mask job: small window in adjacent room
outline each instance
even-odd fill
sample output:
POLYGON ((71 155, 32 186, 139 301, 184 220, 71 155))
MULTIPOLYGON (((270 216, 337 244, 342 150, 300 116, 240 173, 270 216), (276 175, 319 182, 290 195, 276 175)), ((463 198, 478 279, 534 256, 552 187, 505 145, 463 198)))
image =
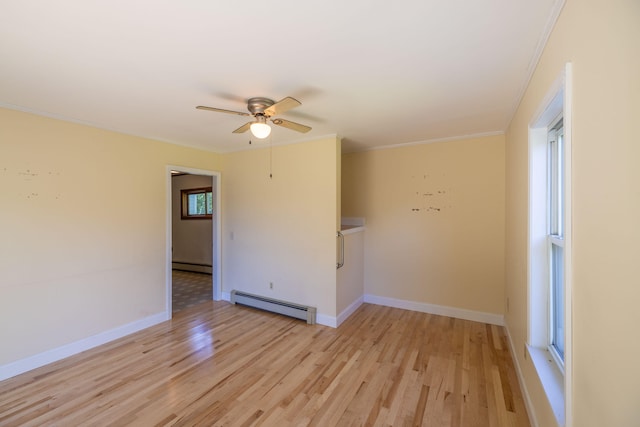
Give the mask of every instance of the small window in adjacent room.
POLYGON ((200 188, 181 190, 182 210, 182 219, 211 219, 213 214, 212 191, 212 187, 206 187, 204 188, 200 188))

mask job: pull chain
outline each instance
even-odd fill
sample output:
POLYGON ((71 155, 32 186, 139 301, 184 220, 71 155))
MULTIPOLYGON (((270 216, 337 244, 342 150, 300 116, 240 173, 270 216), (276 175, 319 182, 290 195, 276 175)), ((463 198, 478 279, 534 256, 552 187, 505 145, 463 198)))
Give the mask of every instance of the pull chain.
POLYGON ((271 180, 272 178, 272 138, 270 135, 269 140, 269 176, 271 180))

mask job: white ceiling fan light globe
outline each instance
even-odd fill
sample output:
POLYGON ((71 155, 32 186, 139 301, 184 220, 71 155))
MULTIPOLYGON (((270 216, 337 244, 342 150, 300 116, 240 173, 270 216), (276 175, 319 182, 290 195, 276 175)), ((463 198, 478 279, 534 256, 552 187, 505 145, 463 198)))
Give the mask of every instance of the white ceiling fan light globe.
POLYGON ((268 124, 259 122, 255 122, 257 123, 252 123, 250 127, 251 132, 255 137, 259 139, 263 139, 267 138, 270 134, 271 132, 271 128, 268 124))

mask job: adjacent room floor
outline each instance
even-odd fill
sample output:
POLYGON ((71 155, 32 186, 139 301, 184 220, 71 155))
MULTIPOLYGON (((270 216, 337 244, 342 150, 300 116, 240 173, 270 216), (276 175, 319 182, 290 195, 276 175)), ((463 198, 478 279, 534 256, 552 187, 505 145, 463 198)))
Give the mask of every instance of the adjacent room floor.
POLYGON ((176 270, 172 270, 172 310, 173 314, 185 309, 207 301, 212 301, 212 275, 205 273, 198 273, 176 270))

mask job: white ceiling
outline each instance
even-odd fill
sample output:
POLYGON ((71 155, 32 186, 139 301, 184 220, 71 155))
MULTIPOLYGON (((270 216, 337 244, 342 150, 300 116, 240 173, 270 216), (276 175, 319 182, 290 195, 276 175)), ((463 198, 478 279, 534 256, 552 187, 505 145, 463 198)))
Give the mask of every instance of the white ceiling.
POLYGON ((249 134, 230 133, 249 120, 245 117, 195 110, 197 104, 246 112, 243 99, 260 95, 276 100, 292 95, 303 103, 280 117, 314 127, 305 135, 275 126, 270 142, 277 144, 307 140, 330 134, 341 136, 346 151, 470 135, 504 132, 521 96, 562 0, 397 0, 393 2, 374 0, 273 1, 155 0, 102 1, 94 0, 0 0, 0 106, 28 111, 154 139, 221 152, 248 148, 249 134))

